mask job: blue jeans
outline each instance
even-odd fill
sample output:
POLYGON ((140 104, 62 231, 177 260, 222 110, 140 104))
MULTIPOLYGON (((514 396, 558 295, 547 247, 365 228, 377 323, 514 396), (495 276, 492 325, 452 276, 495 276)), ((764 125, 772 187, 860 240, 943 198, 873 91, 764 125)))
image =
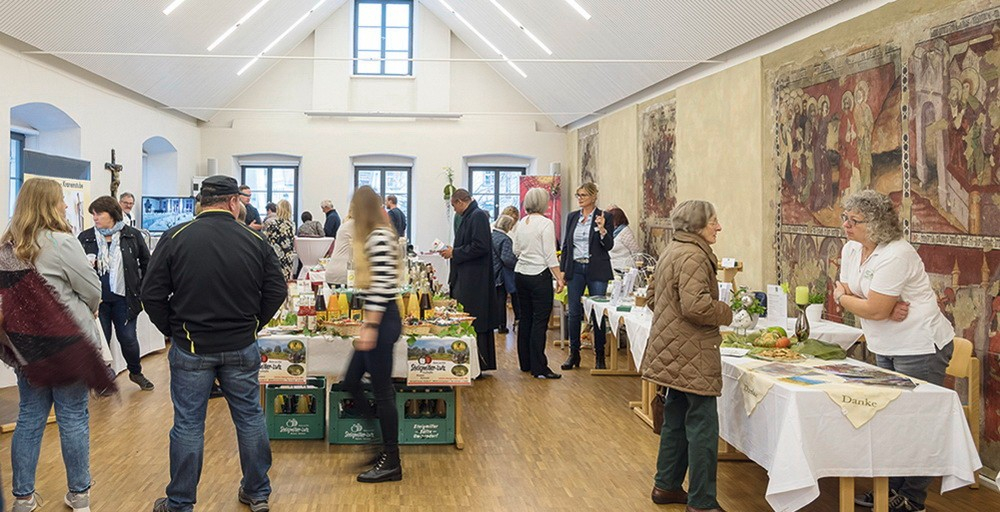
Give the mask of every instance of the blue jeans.
MULTIPOLYGON (((575 262, 573 275, 569 277, 567 284, 568 290, 568 317, 570 346, 572 350, 580 350, 581 345, 580 336, 583 311, 581 299, 585 288, 589 289, 590 296, 604 296, 607 292, 607 281, 587 281, 586 274, 589 265, 575 262)), ((599 323, 592 313, 590 320, 593 330, 595 353, 602 356, 604 352, 606 337, 603 327, 603 322, 599 323)))
POLYGON ((49 412, 54 404, 60 439, 62 456, 67 475, 68 491, 76 493, 86 492, 91 486, 91 477, 89 467, 89 431, 88 388, 82 383, 56 388, 32 386, 18 371, 17 378, 20 402, 17 424, 12 439, 11 449, 12 471, 12 492, 15 497, 29 497, 35 492, 35 479, 42 439, 49 412))
POLYGON ((112 329, 112 324, 122 351, 122 355, 126 359, 128 371, 132 374, 141 374, 140 353, 139 342, 136 332, 136 319, 129 320, 128 303, 124 297, 114 296, 113 300, 102 301, 99 307, 99 319, 107 342, 111 343, 112 329))
POLYGON ((267 475, 272 459, 263 411, 261 407, 258 375, 261 361, 257 344, 253 343, 242 349, 210 354, 193 354, 180 348, 177 343, 172 343, 168 356, 171 374, 171 396, 174 407, 174 424, 170 432, 170 482, 166 489, 169 508, 174 511, 185 512, 193 510, 204 457, 204 434, 207 404, 213 383, 217 378, 227 401, 236 430, 243 478, 240 485, 251 500, 267 499, 271 492, 270 481, 267 475))
MULTIPOLYGON (((935 348, 935 353, 907 356, 885 356, 876 354, 877 365, 882 368, 895 371, 939 386, 943 384, 947 367, 950 361, 954 348, 953 342, 940 349, 935 348)), ((889 479, 889 487, 907 498, 916 505, 923 508, 927 495, 927 489, 933 477, 893 477, 889 479)))

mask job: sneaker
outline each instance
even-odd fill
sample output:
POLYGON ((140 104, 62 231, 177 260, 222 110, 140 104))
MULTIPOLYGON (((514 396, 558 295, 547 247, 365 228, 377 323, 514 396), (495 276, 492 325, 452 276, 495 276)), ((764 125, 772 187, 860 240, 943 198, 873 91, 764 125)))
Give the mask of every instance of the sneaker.
POLYGON ((162 498, 158 498, 154 503, 153 512, 172 512, 168 504, 168 498, 164 497, 162 498))
POLYGON ((268 499, 263 499, 255 500, 246 495, 242 487, 240 487, 238 493, 238 498, 241 503, 249 506, 251 512, 269 512, 268 499))
POLYGON ((891 498, 889 502, 889 512, 926 512, 926 509, 922 506, 917 506, 904 496, 897 494, 891 498))
MULTIPOLYGON (((856 505, 869 508, 874 508, 874 497, 873 490, 862 495, 856 496, 854 500, 856 505)), ((889 499, 891 503, 894 498, 898 495, 897 491, 893 489, 889 489, 889 499)))
POLYGON ((154 389, 154 384, 147 379, 142 373, 130 373, 129 378, 132 382, 136 383, 142 390, 146 391, 150 391, 154 389))
POLYGON ((11 510, 13 512, 31 512, 37 509, 41 500, 37 493, 33 493, 32 495, 26 498, 20 498, 16 497, 11 510))
POLYGON ((82 493, 78 493, 68 492, 64 498, 64 503, 73 510, 81 512, 90 512, 89 490, 82 493))

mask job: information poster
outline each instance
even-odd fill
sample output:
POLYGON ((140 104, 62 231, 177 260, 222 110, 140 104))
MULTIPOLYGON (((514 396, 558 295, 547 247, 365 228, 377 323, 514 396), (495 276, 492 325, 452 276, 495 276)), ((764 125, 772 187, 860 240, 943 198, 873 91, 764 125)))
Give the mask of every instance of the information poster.
POLYGON ((91 217, 87 210, 91 201, 90 192, 90 181, 61 178, 56 178, 24 173, 24 181, 40 178, 51 179, 58 182, 62 188, 65 202, 67 206, 66 211, 66 216, 74 235, 78 235, 92 224, 91 217))
POLYGON ((535 175, 523 176, 520 179, 520 194, 521 214, 522 218, 527 214, 523 208, 525 195, 532 188, 543 188, 549 192, 549 205, 547 210, 545 216, 552 220, 555 226, 557 244, 562 234, 562 230, 561 221, 562 217, 561 204, 561 193, 560 176, 556 175, 541 176, 535 175))
POLYGON ((470 355, 469 342, 464 339, 454 338, 422 338, 412 337, 407 340, 408 346, 408 366, 407 384, 411 386, 444 386, 471 385, 470 355))
POLYGON ((259 375, 259 381, 261 385, 276 384, 294 384, 305 385, 307 380, 307 345, 304 339, 286 336, 258 338, 258 345, 261 356, 261 365, 259 375))

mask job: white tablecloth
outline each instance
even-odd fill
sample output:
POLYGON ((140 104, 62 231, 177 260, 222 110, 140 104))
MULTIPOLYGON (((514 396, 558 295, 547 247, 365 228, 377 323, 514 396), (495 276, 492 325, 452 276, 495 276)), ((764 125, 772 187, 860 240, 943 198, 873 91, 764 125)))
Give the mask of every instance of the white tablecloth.
POLYGON ((299 260, 301 260, 303 267, 300 273, 300 277, 304 276, 308 269, 318 264, 320 258, 324 257, 327 252, 335 240, 331 237, 318 238, 308 237, 296 237, 294 241, 294 248, 299 260))
MULTIPOLYGON (((139 340, 140 356, 144 356, 165 348, 165 338, 155 327, 145 312, 141 312, 137 319, 137 336, 139 340)), ((116 374, 125 370, 127 365, 120 348, 116 335, 113 334, 110 347, 113 358, 112 367, 116 374)), ((0 363, 0 387, 16 386, 16 378, 12 369, 0 363)), ((101 333, 103 342, 103 332, 99 325, 98 329, 101 333)))
POLYGON ((748 417, 738 382, 743 370, 737 366, 744 359, 723 358, 723 391, 718 403, 721 437, 768 471, 767 502, 778 512, 798 510, 819 497, 818 479, 826 477, 923 476, 942 476, 942 493, 974 482, 973 472, 982 466, 957 394, 952 390, 928 384, 904 392, 860 428, 855 429, 839 408, 824 391, 782 382, 776 383, 748 417))
MULTIPOLYGON (((307 371, 309 375, 325 375, 331 377, 331 382, 339 382, 343 377, 354 351, 350 340, 344 338, 304 337, 289 335, 276 335, 272 336, 262 336, 261 339, 287 340, 302 339, 307 340, 307 371)), ((392 377, 397 378, 406 378, 408 373, 406 336, 402 336, 394 346, 392 377)), ((469 347, 470 373, 473 379, 481 374, 478 356, 478 352, 475 338, 467 337, 462 340, 466 340, 469 347)))
MULTIPOLYGON (((858 328, 844 324, 823 320, 810 321, 810 338, 816 339, 824 342, 836 344, 846 351, 852 346, 863 336, 863 332, 858 328)), ((794 334, 796 318, 792 317, 787 319, 781 327, 784 327, 789 335, 794 334)), ((774 326, 777 322, 771 322, 766 317, 759 320, 757 328, 764 328, 774 326)))

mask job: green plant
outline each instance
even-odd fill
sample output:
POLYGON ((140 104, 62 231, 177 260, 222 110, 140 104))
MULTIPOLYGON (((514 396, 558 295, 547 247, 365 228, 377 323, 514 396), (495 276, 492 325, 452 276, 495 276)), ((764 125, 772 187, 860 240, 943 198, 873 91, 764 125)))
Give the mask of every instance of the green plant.
POLYGON ((444 200, 450 201, 452 194, 455 192, 456 188, 454 185, 454 171, 449 167, 445 167, 444 169, 447 179, 447 183, 444 188, 443 191, 444 200))
POLYGON ((825 304, 826 300, 826 292, 820 292, 818 293, 809 293, 808 300, 809 304, 825 304))
POLYGON ((731 309, 735 312, 745 310, 752 315, 763 315, 765 311, 764 307, 754 295, 750 293, 747 287, 740 287, 732 296, 730 303, 731 309))

